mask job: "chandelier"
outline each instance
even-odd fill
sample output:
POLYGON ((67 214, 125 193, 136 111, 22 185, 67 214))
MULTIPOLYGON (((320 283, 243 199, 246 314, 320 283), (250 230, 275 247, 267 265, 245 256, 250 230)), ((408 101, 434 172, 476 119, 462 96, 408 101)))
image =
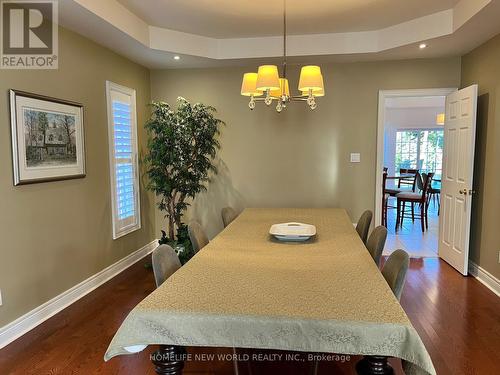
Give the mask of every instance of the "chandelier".
POLYGON ((256 102, 263 101, 268 107, 276 100, 276 111, 281 112, 291 101, 305 101, 311 110, 317 108, 316 97, 320 97, 325 95, 323 79, 320 67, 315 65, 309 65, 301 67, 298 89, 302 95, 294 96, 290 95, 289 85, 286 73, 287 64, 286 61, 286 49, 287 45, 286 28, 287 24, 286 19, 286 0, 283 0, 283 50, 282 77, 279 76, 277 65, 262 65, 258 67, 258 72, 244 73, 241 89, 241 95, 251 97, 248 105, 251 110, 255 108, 256 102))

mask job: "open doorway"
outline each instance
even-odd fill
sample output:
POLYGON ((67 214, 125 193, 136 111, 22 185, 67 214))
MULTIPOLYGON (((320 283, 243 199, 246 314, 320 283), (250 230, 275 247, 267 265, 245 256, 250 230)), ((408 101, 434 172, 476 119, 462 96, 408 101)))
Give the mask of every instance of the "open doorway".
POLYGON ((377 166, 376 225, 387 225, 388 235, 384 252, 386 256, 396 249, 400 248, 406 251, 413 257, 437 257, 439 240, 440 195, 444 145, 444 119, 446 96, 457 89, 432 89, 428 90, 380 91, 377 166), (402 197, 407 196, 412 199, 405 202, 402 197), (411 201, 422 198, 423 202, 411 201), (398 211, 397 200, 401 203, 398 211))

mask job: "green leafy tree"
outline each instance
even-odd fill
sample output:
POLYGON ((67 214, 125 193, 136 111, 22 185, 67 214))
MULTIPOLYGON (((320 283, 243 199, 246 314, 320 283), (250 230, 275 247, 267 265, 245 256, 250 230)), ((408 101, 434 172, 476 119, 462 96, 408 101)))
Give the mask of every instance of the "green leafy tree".
POLYGON ((220 127, 225 123, 215 117, 216 109, 200 103, 192 104, 180 96, 177 100, 177 110, 172 109, 168 103, 160 102, 151 103, 152 113, 145 126, 148 133, 148 150, 143 159, 146 174, 148 178, 147 188, 152 191, 160 198, 158 205, 159 209, 165 212, 165 216, 168 220, 168 235, 164 235, 162 241, 167 243, 175 240, 175 233, 180 244, 187 240, 187 228, 182 222, 182 217, 189 204, 187 200, 192 199, 200 192, 206 190, 206 184, 209 180, 211 173, 218 173, 213 162, 220 145, 217 139, 220 127))

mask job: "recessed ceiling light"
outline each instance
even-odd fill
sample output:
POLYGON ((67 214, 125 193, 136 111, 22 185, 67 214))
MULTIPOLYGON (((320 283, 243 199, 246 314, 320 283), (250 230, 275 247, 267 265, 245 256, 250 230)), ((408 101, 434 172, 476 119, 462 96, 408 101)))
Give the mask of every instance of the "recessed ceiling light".
POLYGON ((427 46, 427 44, 423 43, 422 42, 419 46, 420 49, 425 49, 427 46))
POLYGON ((175 60, 180 60, 180 56, 176 55, 174 57, 175 60))

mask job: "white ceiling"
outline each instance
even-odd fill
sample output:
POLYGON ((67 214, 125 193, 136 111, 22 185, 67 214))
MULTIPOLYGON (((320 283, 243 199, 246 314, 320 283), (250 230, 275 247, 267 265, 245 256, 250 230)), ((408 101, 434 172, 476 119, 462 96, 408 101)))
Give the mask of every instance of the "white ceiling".
MULTIPOLYGON (((281 20, 282 0, 65 0, 59 1, 59 21, 62 26, 73 30, 145 66, 152 68, 183 68, 257 64, 263 61, 279 63, 282 52, 281 20), (177 61, 172 58, 179 54, 182 58, 177 61)), ((288 0, 289 20, 288 55, 290 64, 321 63, 336 61, 356 61, 461 56, 500 32, 500 0, 288 0), (425 41, 429 46, 421 51, 417 45, 425 41)))
MULTIPOLYGON (((283 31, 283 0, 117 0, 123 5, 150 25, 188 33, 216 38, 242 38, 280 35, 283 31)), ((453 8, 459 0, 306 0, 286 0, 289 34, 313 34, 347 32, 376 30, 449 9, 453 8)))

